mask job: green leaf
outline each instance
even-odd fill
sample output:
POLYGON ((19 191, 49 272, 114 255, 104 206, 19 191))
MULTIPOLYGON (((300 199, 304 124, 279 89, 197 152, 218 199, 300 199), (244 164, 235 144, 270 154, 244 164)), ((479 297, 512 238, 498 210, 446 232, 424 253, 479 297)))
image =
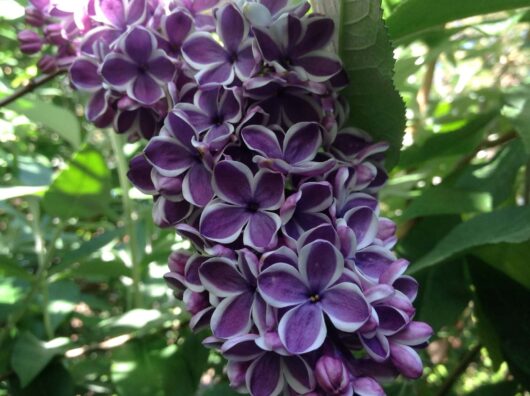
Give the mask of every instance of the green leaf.
POLYGON ((233 389, 231 388, 229 384, 218 384, 208 389, 205 392, 200 395, 203 396, 236 396, 241 395, 233 389))
POLYGON ((512 207, 503 209, 490 213, 478 215, 470 220, 457 226, 436 245, 434 249, 418 261, 414 263, 409 272, 414 273, 437 264, 471 248, 484 245, 504 242, 513 243, 521 243, 530 239, 530 207, 512 207))
POLYGON ((492 199, 489 193, 474 192, 470 192, 444 187, 435 187, 423 191, 420 197, 416 198, 403 213, 402 220, 418 217, 446 214, 455 214, 475 212, 487 212, 492 210, 492 199))
POLYGON ((38 339, 29 332, 23 332, 17 339, 14 346, 11 361, 12 368, 20 379, 20 383, 23 388, 29 384, 48 364, 54 357, 63 353, 66 345, 70 342, 67 338, 60 338, 52 340, 48 342, 43 342, 38 339))
POLYGON ((11 396, 72 396, 76 394, 74 390, 74 384, 71 375, 61 362, 52 362, 34 379, 32 383, 25 387, 21 387, 21 384, 12 382, 9 389, 11 396))
POLYGON ((521 244, 512 244, 504 243, 484 246, 474 250, 473 254, 496 269, 503 272, 514 280, 530 290, 530 267, 528 264, 528 252, 530 252, 530 242, 526 242, 521 244))
POLYGON ((517 383, 514 381, 504 381, 499 383, 491 384, 484 385, 479 387, 473 391, 465 394, 467 396, 492 396, 515 395, 517 388, 517 383))
POLYGON ((93 148, 86 146, 74 155, 67 167, 58 174, 43 199, 43 205, 48 214, 66 219, 73 217, 84 218, 93 218, 107 211, 110 198, 110 172, 102 155, 93 148))
POLYGON ((350 117, 349 124, 365 130, 377 139, 389 142, 391 146, 387 159, 387 167, 390 168, 396 164, 398 159, 405 127, 405 107, 402 99, 393 84, 393 70, 395 63, 393 56, 393 49, 388 37, 382 17, 382 12, 380 1, 368 0, 341 0, 340 15, 340 21, 339 52, 350 80, 349 86, 345 89, 344 93, 350 105, 350 117))
POLYGON ((522 286, 504 274, 478 260, 470 263, 469 268, 475 289, 476 297, 481 307, 483 313, 496 333, 502 354, 515 378, 526 387, 530 386, 530 367, 528 363, 528 342, 530 335, 530 293, 522 286))
POLYGON ((201 344, 198 335, 187 334, 182 345, 168 345, 161 339, 148 340, 144 339, 129 343, 112 354, 111 378, 120 396, 194 396, 202 374, 206 368, 208 352, 201 344))
POLYGON ((60 282, 56 282, 49 285, 49 299, 48 310, 50 314, 52 326, 55 330, 59 326, 74 309, 76 305, 80 302, 80 289, 73 281, 61 281, 60 282))
POLYGON ((124 234, 125 230, 122 228, 118 228, 116 229, 111 229, 100 235, 96 236, 85 242, 81 243, 81 245, 75 249, 69 251, 64 254, 61 260, 61 264, 68 265, 90 256, 91 255, 119 238, 124 234))
POLYGON ((488 192, 493 197, 493 205, 497 206, 509 199, 512 199, 515 194, 515 182, 520 169, 523 166, 527 163, 529 157, 525 152, 524 147, 518 139, 509 144, 503 149, 488 163, 474 166, 468 166, 458 177, 454 183, 454 187, 463 190, 478 192, 476 191, 488 192))
POLYGON ((507 95, 507 105, 502 109, 502 114, 510 120, 513 126, 523 141, 527 155, 530 154, 530 90, 527 86, 511 94, 507 95))
POLYGON ((465 18, 472 16, 485 14, 524 7, 530 7, 530 0, 462 0, 458 1, 452 0, 408 0, 403 2, 393 13, 388 19, 388 25, 390 34, 393 40, 401 39, 407 36, 430 29, 449 22, 465 18))
POLYGON ((75 115, 70 111, 66 109, 47 102, 37 101, 30 101, 21 99, 7 106, 7 108, 25 116, 32 122, 46 126, 58 134, 72 145, 75 149, 79 148, 81 141, 81 133, 79 121, 75 115))
POLYGON ((33 277, 30 272, 22 267, 19 262, 11 258, 4 255, 0 255, 0 276, 4 279, 8 277, 15 277, 27 281, 32 281, 33 277))
POLYGON ((499 114, 498 109, 478 116, 472 119, 464 126, 454 131, 436 134, 429 138, 421 144, 416 144, 403 152, 401 156, 400 167, 414 167, 437 158, 455 156, 468 153, 479 145, 483 138, 485 133, 485 129, 499 114))

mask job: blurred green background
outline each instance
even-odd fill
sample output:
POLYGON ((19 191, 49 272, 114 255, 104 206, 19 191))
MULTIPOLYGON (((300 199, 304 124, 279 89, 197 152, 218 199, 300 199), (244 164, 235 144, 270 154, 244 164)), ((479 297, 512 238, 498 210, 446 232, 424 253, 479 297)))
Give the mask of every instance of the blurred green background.
MULTIPOLYGON (((383 0, 384 11, 397 58, 394 82, 407 104, 407 125, 400 159, 382 196, 384 214, 399 223, 399 254, 414 263, 409 271, 421 281, 417 318, 431 323, 437 333, 423 356, 426 367, 424 377, 416 382, 398 381, 386 387, 390 396, 433 395, 507 396, 530 395, 530 341, 530 16, 528 0, 383 0)), ((125 177, 128 159, 141 149, 142 143, 128 144, 108 131, 96 129, 82 118, 84 98, 71 90, 64 78, 58 78, 0 110, 0 395, 56 396, 85 395, 167 396, 234 395, 225 382, 222 357, 201 347, 202 335, 192 335, 187 329, 188 317, 162 280, 170 250, 190 247, 170 230, 161 231, 151 223, 151 201, 131 188, 125 177)), ((23 26, 23 1, 0 0, 0 98, 11 94, 38 74, 35 59, 21 55, 15 35, 23 26)), ((353 6, 367 1, 343 0, 353 6)))

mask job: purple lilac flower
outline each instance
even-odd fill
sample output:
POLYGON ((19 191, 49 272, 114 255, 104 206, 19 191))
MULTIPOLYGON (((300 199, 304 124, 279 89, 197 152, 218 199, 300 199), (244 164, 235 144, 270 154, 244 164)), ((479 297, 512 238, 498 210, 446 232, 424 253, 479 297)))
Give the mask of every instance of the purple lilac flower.
POLYGON ((227 5, 217 10, 217 31, 224 46, 220 45, 210 34, 202 32, 193 33, 184 44, 182 49, 184 57, 188 63, 199 71, 195 77, 201 86, 221 85, 227 85, 233 82, 236 76, 241 80, 247 80, 251 75, 255 67, 255 62, 252 50, 252 42, 248 37, 248 24, 238 8, 231 4, 227 5))
POLYGON ((101 69, 101 73, 106 82, 114 89, 121 92, 127 92, 129 97, 145 105, 151 105, 163 98, 165 93, 164 86, 173 79, 175 72, 175 67, 167 55, 161 50, 157 49, 156 37, 147 29, 139 27, 134 27, 122 38, 119 46, 122 51, 108 54, 105 58, 101 69))
POLYGON ((72 86, 91 95, 86 109, 87 119, 99 127, 112 126, 117 133, 127 133, 129 141, 145 139, 142 152, 131 160, 128 178, 140 191, 153 197, 153 219, 156 226, 170 228, 193 244, 194 252, 176 251, 169 257, 166 281, 191 315, 191 330, 211 329, 213 335, 204 341, 205 346, 218 349, 228 359, 227 374, 234 389, 252 396, 354 396, 384 396, 377 379, 396 377, 417 378, 423 372, 418 350, 425 347, 433 331, 427 324, 415 321, 414 301, 418 292, 418 282, 405 273, 409 262, 397 258, 392 250, 396 242, 396 224, 381 216, 377 194, 388 178, 383 166, 387 143, 373 141, 370 134, 348 125, 348 104, 340 92, 349 82, 338 57, 328 48, 335 29, 332 19, 309 13, 309 2, 292 0, 200 0, 31 0, 25 16, 30 29, 19 33, 22 52, 32 54, 44 52, 37 65, 45 73, 68 68, 72 86))

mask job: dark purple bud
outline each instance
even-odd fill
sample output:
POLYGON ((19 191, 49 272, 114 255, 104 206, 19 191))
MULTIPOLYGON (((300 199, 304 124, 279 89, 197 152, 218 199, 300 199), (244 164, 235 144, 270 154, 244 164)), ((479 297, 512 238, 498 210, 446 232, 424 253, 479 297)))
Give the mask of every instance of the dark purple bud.
POLYGON ((186 309, 193 315, 194 315, 207 308, 210 306, 208 298, 208 293, 206 292, 199 293, 195 292, 185 293, 184 303, 186 304, 186 309))
POLYGON ((187 262, 190 257, 189 253, 185 251, 175 251, 169 256, 168 261, 168 266, 171 272, 174 272, 179 274, 184 275, 184 270, 187 262))
POLYGON ((41 10, 38 9, 33 7, 27 7, 25 10, 25 22, 29 25, 36 27, 42 27, 44 24, 44 16, 41 10))
POLYGON ((345 366, 340 359, 329 356, 323 356, 317 361, 315 374, 317 381, 320 386, 325 391, 327 395, 335 395, 339 396, 350 394, 352 386, 349 374, 345 366))
POLYGON ((47 41, 53 44, 58 45, 64 44, 66 40, 63 36, 62 31, 63 29, 61 24, 57 23, 56 24, 52 24, 45 26, 44 31, 47 41))
POLYGON ((39 60, 37 64, 38 68, 44 73, 46 74, 50 74, 54 73, 57 69, 58 68, 56 58, 53 56, 46 54, 39 60))
POLYGON ((22 52, 29 55, 37 53, 42 49, 43 41, 41 37, 35 32, 28 30, 22 30, 18 35, 18 39, 20 44, 20 48, 22 52))

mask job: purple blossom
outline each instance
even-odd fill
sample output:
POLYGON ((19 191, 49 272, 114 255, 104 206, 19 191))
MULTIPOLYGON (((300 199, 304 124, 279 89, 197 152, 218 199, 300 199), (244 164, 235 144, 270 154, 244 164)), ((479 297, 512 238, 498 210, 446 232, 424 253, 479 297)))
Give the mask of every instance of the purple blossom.
POLYGON ((290 308, 282 318, 279 325, 279 334, 282 341, 288 351, 295 354, 303 354, 319 348, 323 343, 327 334, 327 330, 324 318, 325 313, 335 328, 347 332, 354 332, 364 324, 369 316, 369 307, 357 285, 339 281, 344 270, 344 265, 342 255, 330 242, 318 240, 303 247, 299 252, 298 269, 288 264, 280 263, 272 265, 261 273, 258 279, 259 290, 265 300, 271 305, 278 308, 290 308))
POLYGON ((122 52, 112 52, 106 56, 101 67, 101 73, 106 82, 114 89, 121 92, 125 92, 133 99, 144 105, 152 105, 164 97, 164 86, 173 79, 175 72, 175 67, 164 51, 157 49, 156 37, 147 29, 139 27, 134 27, 124 35, 120 41, 120 48, 122 52))
POLYGON ((218 199, 213 201, 204 209, 200 223, 200 232, 207 238, 222 243, 234 242, 243 230, 243 241, 245 245, 258 249, 263 249, 276 244, 276 234, 281 224, 280 216, 272 212, 280 207, 284 198, 284 181, 281 175, 267 171, 261 169, 255 176, 244 164, 233 161, 223 161, 218 163, 214 170, 213 186, 218 199))
POLYGON ((228 4, 217 10, 217 31, 224 46, 220 45, 210 34, 202 32, 196 32, 189 37, 184 44, 182 49, 184 57, 188 63, 199 71, 195 77, 201 86, 227 85, 233 82, 236 77, 244 81, 252 75, 255 67, 255 62, 252 50, 252 41, 248 39, 248 25, 238 8, 232 4, 228 4))

